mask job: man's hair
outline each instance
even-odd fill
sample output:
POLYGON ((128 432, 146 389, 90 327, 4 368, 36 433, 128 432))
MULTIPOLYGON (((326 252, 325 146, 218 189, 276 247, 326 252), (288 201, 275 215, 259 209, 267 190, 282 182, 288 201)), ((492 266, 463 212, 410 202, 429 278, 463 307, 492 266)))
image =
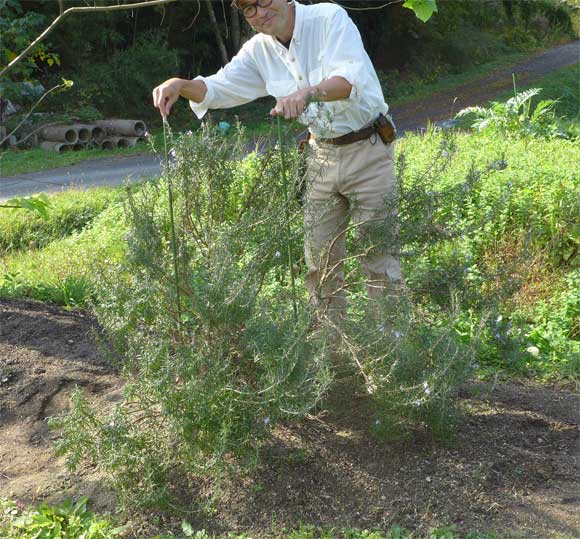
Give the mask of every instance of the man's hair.
MULTIPOLYGON (((240 9, 240 4, 241 0, 232 0, 231 5, 233 7, 237 9, 240 9)), ((294 0, 288 0, 289 5, 294 3, 294 0)))

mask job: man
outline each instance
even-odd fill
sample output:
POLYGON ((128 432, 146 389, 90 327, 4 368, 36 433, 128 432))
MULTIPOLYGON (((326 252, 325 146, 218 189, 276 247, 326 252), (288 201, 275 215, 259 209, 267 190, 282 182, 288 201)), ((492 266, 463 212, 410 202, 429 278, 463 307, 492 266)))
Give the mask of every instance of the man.
MULTIPOLYGON (((376 73, 364 48, 358 30, 344 10, 335 4, 304 5, 288 0, 234 0, 234 4, 257 33, 222 70, 209 77, 198 76, 194 80, 170 79, 153 90, 154 104, 165 118, 179 97, 189 99, 192 110, 201 119, 209 109, 233 107, 267 95, 275 97, 276 103, 270 115, 299 120, 310 128, 312 155, 308 172, 304 211, 305 229, 305 253, 308 270, 306 281, 312 303, 321 311, 342 315, 346 305, 344 290, 345 231, 349 225, 366 245, 360 259, 365 273, 371 298, 382 297, 386 289, 396 289, 402 281, 399 259, 394 249, 372 247, 369 231, 376 222, 395 220, 396 184, 394 174, 394 145, 381 140, 372 125, 381 117, 383 126, 389 128, 383 117, 388 111, 376 73)), ((396 237, 392 222, 390 237, 396 237)))

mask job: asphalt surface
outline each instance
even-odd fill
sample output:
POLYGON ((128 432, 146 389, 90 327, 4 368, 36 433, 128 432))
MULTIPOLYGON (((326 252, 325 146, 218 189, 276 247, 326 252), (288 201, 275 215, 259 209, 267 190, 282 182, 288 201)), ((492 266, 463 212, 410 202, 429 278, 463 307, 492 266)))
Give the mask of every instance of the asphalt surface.
MULTIPOLYGON (((481 79, 438 92, 427 98, 415 101, 393 108, 392 112, 400 133, 423 128, 430 122, 445 124, 458 110, 465 107, 485 103, 512 87, 512 74, 515 74, 518 84, 522 86, 540 78, 551 72, 580 62, 580 40, 576 40, 520 62, 512 66, 498 70, 481 79)), ((88 160, 72 166, 7 177, 0 175, 0 201, 17 196, 25 196, 42 192, 53 192, 73 188, 84 188, 107 185, 118 185, 128 182, 134 182, 161 175, 161 162, 159 157, 146 153, 132 156, 88 160)))

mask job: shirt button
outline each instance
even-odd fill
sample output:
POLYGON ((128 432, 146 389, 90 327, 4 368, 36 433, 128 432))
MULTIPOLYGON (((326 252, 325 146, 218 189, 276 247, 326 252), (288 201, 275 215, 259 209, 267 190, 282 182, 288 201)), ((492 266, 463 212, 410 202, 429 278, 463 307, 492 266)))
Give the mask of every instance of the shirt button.
POLYGON ((300 76, 297 78, 301 81, 304 79, 302 78, 304 77, 300 76))
POLYGON ((290 61, 293 62, 296 60, 294 58, 290 58, 290 61))

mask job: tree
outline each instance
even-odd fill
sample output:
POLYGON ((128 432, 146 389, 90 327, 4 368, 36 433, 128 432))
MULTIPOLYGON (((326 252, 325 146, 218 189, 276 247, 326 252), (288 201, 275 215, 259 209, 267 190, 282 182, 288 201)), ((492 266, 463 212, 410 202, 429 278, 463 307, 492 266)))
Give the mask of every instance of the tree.
MULTIPOLYGON (((52 31, 68 17, 73 14, 80 14, 126 10, 130 10, 173 3, 177 0, 144 0, 132 3, 98 6, 77 6, 64 10, 64 1, 58 0, 59 14, 48 27, 37 36, 20 54, 14 56, 0 72, 1 78, 13 70, 39 46, 52 31)), ((239 15, 233 7, 230 16, 231 31, 229 41, 231 54, 228 54, 226 43, 222 35, 211 0, 207 0, 207 8, 210 21, 223 64, 227 63, 232 55, 236 53, 240 45, 240 25, 239 15)), ((403 7, 413 10, 417 17, 424 22, 428 21, 437 10, 436 0, 404 0, 403 7)), ((16 0, 0 0, 0 6, 6 5, 17 4, 16 0)), ((393 0, 379 7, 385 7, 403 0, 393 0)))
POLYGON ((73 14, 78 13, 91 13, 134 9, 172 3, 177 0, 145 0, 140 2, 125 4, 120 4, 104 6, 73 7, 62 11, 63 4, 59 3, 60 13, 48 27, 39 35, 19 54, 8 63, 0 72, 0 77, 2 77, 12 70, 34 50, 64 19, 73 14))

